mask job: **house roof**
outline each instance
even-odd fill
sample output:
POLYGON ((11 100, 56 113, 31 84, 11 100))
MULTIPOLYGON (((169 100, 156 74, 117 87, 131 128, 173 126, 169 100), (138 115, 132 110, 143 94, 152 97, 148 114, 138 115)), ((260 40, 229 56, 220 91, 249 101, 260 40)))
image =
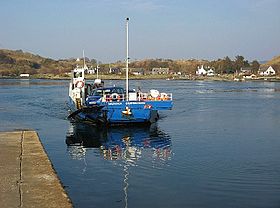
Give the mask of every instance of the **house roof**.
POLYGON ((262 71, 262 72, 266 71, 268 67, 267 67, 261 66, 263 67, 260 67, 258 71, 262 71))
POLYGON ((259 69, 260 72, 264 72, 270 67, 272 66, 261 66, 259 69))
POLYGON ((254 69, 251 67, 243 67, 242 66, 241 71, 252 71, 254 69))
POLYGON ((158 67, 160 68, 154 68, 151 70, 169 70, 169 68, 164 68, 158 67))
POLYGON ((144 69, 142 68, 130 68, 130 71, 133 72, 144 72, 144 69))

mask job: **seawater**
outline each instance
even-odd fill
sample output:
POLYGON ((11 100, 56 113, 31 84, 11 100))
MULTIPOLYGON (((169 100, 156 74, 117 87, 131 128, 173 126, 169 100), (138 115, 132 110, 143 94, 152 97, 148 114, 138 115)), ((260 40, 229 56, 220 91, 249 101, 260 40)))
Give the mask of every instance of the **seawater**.
MULTIPOLYGON (((89 124, 79 123, 71 123, 67 118, 68 81, 36 80, 15 80, 1 79, 0 84, 0 131, 6 131, 20 129, 33 129, 37 131, 44 146, 59 176, 75 207, 212 207, 280 207, 280 82, 226 82, 143 80, 139 81, 131 80, 130 85, 136 89, 139 87, 144 90, 153 89, 173 93, 174 105, 174 110, 160 112, 160 119, 157 124, 150 127, 109 128, 97 128, 89 124)), ((124 81, 106 81, 107 85, 125 85, 124 81)))

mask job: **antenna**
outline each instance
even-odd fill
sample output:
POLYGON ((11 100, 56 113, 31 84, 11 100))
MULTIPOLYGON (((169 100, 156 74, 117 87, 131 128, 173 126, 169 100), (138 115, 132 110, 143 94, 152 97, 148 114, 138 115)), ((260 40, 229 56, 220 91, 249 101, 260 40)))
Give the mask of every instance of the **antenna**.
POLYGON ((128 102, 129 98, 129 91, 128 93, 129 89, 128 76, 129 72, 128 74, 129 57, 129 36, 128 38, 129 32, 128 24, 129 22, 129 18, 126 18, 126 57, 127 55, 126 60, 126 99, 128 102))

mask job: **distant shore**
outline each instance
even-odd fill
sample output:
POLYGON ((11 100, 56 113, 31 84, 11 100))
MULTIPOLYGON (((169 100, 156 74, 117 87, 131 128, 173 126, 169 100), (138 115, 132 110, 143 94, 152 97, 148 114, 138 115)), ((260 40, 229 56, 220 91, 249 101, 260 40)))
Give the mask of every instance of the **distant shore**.
MULTIPOLYGON (((129 78, 131 80, 182 80, 203 81, 261 81, 280 82, 280 76, 276 76, 266 77, 267 76, 258 77, 251 79, 239 77, 235 77, 234 75, 230 75, 226 74, 228 75, 205 76, 183 75, 174 75, 176 76, 170 75, 130 75, 129 78)), ((41 79, 62 80, 69 80, 71 79, 70 75, 64 75, 44 74, 38 74, 34 75, 30 75, 30 77, 25 77, 23 78, 15 76, 4 76, 0 77, 0 79, 41 79)), ((102 74, 98 77, 104 80, 125 80, 125 76, 121 75, 115 75, 102 74)), ((96 75, 88 75, 87 73, 86 78, 88 80, 92 80, 96 79, 96 75)))

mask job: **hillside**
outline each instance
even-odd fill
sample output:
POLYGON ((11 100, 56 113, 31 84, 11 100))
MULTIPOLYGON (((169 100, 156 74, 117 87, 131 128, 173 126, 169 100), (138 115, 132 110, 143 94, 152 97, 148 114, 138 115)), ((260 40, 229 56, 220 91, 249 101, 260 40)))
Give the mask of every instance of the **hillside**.
POLYGON ((262 65, 267 66, 271 66, 279 72, 280 70, 280 56, 277 56, 275 57, 264 64, 262 65))
MULTIPOLYGON (((77 63, 76 59, 72 58, 60 60, 55 60, 19 50, 15 50, 0 49, 0 76, 18 76, 22 73, 28 73, 32 75, 36 74, 41 75, 49 74, 54 75, 64 76, 66 72, 70 72, 77 64, 82 66, 82 58, 77 63)), ((132 68, 142 68, 147 75, 153 68, 169 68, 169 72, 180 72, 184 74, 195 74, 197 67, 203 65, 206 67, 214 68, 215 72, 219 74, 232 74, 239 71, 243 67, 252 67, 252 68, 256 74, 260 64, 256 59, 250 63, 242 56, 238 55, 232 60, 227 56, 222 59, 212 60, 214 61, 192 59, 188 60, 157 59, 151 59, 139 60, 131 62, 129 66, 132 68)), ((108 63, 99 64, 101 74, 109 74, 109 66, 112 68, 124 68, 125 64, 119 61, 117 62, 108 64, 108 63)), ((280 72, 280 56, 278 56, 262 65, 266 66, 271 65, 275 68, 278 73, 280 72)), ((96 60, 92 59, 86 58, 86 65, 91 68, 96 68, 96 60)))
MULTIPOLYGON (((197 66, 202 65, 206 65, 210 62, 206 60, 194 60, 196 59, 188 60, 181 60, 161 59, 144 59, 146 60, 141 60, 135 61, 130 63, 130 67, 133 68, 143 68, 146 72, 150 71, 154 68, 169 68, 171 71, 176 72, 182 72, 188 74, 192 74, 196 72, 197 66)), ((115 63, 114 66, 121 67, 121 65, 119 66, 115 63)))
MULTIPOLYGON (((82 62, 78 62, 74 59, 55 60, 26 52, 24 52, 21 50, 15 50, 0 49, 0 76, 17 76, 22 73, 37 74, 64 74, 65 72, 69 72, 78 64, 82 65, 82 62)), ((139 68, 143 68, 146 72, 150 71, 153 67, 168 67, 171 71, 178 72, 178 71, 186 73, 194 73, 198 65, 206 64, 210 62, 203 60, 182 60, 160 59, 145 59, 147 60, 135 61, 130 64, 130 67, 139 68)), ((109 69, 109 64, 105 64, 100 64, 100 73, 108 73, 109 69)), ((92 59, 86 58, 86 62, 89 67, 96 67, 96 60, 92 59)), ((125 67, 124 63, 120 62, 110 64, 111 67, 116 67, 121 68, 125 67)))
POLYGON ((76 63, 72 60, 54 60, 49 58, 45 58, 38 55, 36 55, 20 50, 12 51, 14 50, 0 49, 0 75, 5 76, 17 76, 22 73, 37 74, 44 74, 48 73, 55 74, 60 74, 71 70, 76 63))

